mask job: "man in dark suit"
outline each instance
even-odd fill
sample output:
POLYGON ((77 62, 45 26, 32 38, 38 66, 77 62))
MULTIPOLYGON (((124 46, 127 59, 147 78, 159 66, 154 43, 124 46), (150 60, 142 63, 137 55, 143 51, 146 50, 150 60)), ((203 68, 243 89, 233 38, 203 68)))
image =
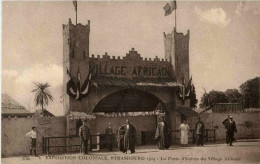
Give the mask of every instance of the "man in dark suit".
POLYGON ((87 121, 85 120, 84 119, 83 124, 79 129, 79 134, 81 141, 81 149, 83 154, 88 154, 88 142, 91 137, 90 130, 90 129, 87 125, 87 121))
POLYGON ((199 119, 201 118, 198 118, 198 121, 195 126, 195 132, 197 136, 197 143, 198 141, 197 146, 201 146, 199 145, 203 146, 203 137, 205 129, 204 123, 199 119))
POLYGON ((111 127, 111 123, 108 123, 108 126, 105 130, 105 134, 113 134, 113 131, 111 127))
POLYGON ((221 123, 223 124, 225 128, 226 138, 226 143, 228 146, 229 142, 229 137, 227 129, 227 122, 229 121, 229 117, 232 115, 228 115, 228 117, 221 123))
POLYGON ((228 143, 230 146, 234 146, 232 144, 234 140, 234 132, 238 133, 237 132, 235 121, 233 121, 233 117, 231 116, 229 116, 229 120, 227 121, 226 122, 226 127, 228 138, 228 143))
POLYGON ((136 131, 135 127, 131 124, 130 123, 128 119, 127 119, 125 124, 124 125, 120 127, 119 132, 119 148, 123 153, 127 153, 127 150, 129 150, 132 152, 130 153, 135 153, 135 145, 136 135, 136 131))
POLYGON ((109 149, 111 151, 112 151, 113 143, 113 131, 111 127, 111 123, 108 123, 108 126, 105 130, 105 136, 104 141, 105 139, 104 143, 105 141, 105 147, 109 149))

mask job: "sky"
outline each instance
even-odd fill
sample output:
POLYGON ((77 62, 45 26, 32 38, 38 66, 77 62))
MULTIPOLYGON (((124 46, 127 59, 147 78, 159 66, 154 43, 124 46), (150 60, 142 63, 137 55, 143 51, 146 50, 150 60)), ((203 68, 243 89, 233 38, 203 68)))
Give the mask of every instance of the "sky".
MULTIPOLYGON (((196 90, 197 98, 200 99, 204 91, 217 90, 223 91, 234 88, 238 89, 241 84, 246 81, 260 75, 260 1, 256 2, 239 1, 197 2, 177 1, 177 31, 186 34, 188 29, 190 30, 190 70, 196 90)), ((63 47, 62 24, 67 24, 70 17, 75 24, 75 11, 72 2, 65 1, 53 2, 42 1, 32 2, 2 1, 2 93, 8 94, 30 110, 34 110, 34 95, 31 91, 33 87, 33 82, 47 82, 51 85, 50 90, 54 97, 54 101, 46 108, 55 115, 63 115, 62 98, 62 87, 63 73, 62 65, 63 47)), ((153 58, 157 56, 164 59, 164 51, 163 32, 170 33, 173 29, 175 22, 174 12, 168 16, 164 16, 163 6, 167 3, 162 1, 140 2, 133 1, 123 2, 112 1, 100 2, 94 2, 78 1, 78 23, 87 24, 88 20, 91 20, 90 45, 90 54, 102 55, 106 52, 111 56, 124 56, 133 46, 142 57, 153 58)))

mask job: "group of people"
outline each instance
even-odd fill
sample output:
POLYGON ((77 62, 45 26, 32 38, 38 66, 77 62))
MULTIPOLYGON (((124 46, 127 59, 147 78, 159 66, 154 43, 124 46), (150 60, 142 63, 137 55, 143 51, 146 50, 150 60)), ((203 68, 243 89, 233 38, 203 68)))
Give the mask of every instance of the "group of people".
MULTIPOLYGON (((156 130, 155 139, 156 140, 158 141, 158 145, 159 149, 167 149, 170 147, 170 143, 171 139, 170 134, 171 131, 169 130, 167 122, 165 121, 165 117, 161 117, 156 130)), ((230 115, 227 116, 229 117, 222 122, 225 128, 226 134, 226 141, 227 145, 233 146, 232 144, 235 139, 234 138, 234 133, 237 132, 235 121, 233 121, 233 117, 230 115)), ((203 146, 203 139, 205 132, 205 126, 203 122, 202 122, 200 118, 198 118, 198 120, 196 124, 195 125, 195 131, 197 146, 203 146)), ((187 123, 184 119, 182 123, 179 127, 180 132, 181 136, 180 137, 180 143, 183 147, 188 145, 188 136, 190 129, 189 125, 187 123)))
MULTIPOLYGON (((135 127, 131 124, 129 120, 127 119, 125 124, 120 127, 118 131, 118 144, 119 150, 126 154, 129 149, 130 153, 135 153, 136 135, 136 131, 135 127)), ((159 118, 155 135, 155 139, 158 143, 158 149, 169 149, 171 142, 171 132, 168 124, 165 120, 165 116, 159 118)), ((79 129, 79 134, 81 142, 81 149, 83 154, 88 154, 88 143, 91 138, 90 128, 87 125, 87 121, 83 119, 83 125, 79 129)), ((233 121, 233 117, 230 115, 227 116, 229 117, 222 122, 225 127, 226 135, 226 141, 227 145, 233 146, 232 144, 234 140, 234 132, 237 132, 235 121, 233 121)), ((203 146, 203 138, 205 130, 205 126, 199 117, 195 127, 195 131, 197 143, 198 146, 203 146)), ((190 128, 185 119, 179 127, 180 133, 181 134, 180 139, 180 144, 184 146, 188 145, 188 135, 190 128)), ((36 127, 32 127, 32 130, 25 135, 31 138, 31 143, 30 154, 34 153, 35 156, 37 156, 36 151, 36 127)), ((105 130, 105 134, 113 134, 110 122, 109 125, 105 130)))
MULTIPOLYGON (((165 121, 165 117, 160 117, 160 120, 157 127, 155 135, 155 140, 158 141, 158 148, 161 149, 168 149, 170 146, 171 136, 171 132, 169 129, 167 122, 165 121)), ((180 139, 180 144, 184 146, 188 145, 188 135, 190 128, 185 119, 183 122, 179 127, 180 133, 181 134, 180 139)), ((200 145, 203 146, 203 136, 205 127, 203 122, 198 117, 198 121, 195 126, 195 130, 197 138, 197 145, 200 146, 200 145)))
MULTIPOLYGON (((131 153, 135 153, 136 132, 136 131, 135 127, 131 124, 130 123, 128 119, 127 119, 125 124, 120 127, 118 131, 118 144, 119 150, 123 152, 123 153, 127 153, 129 149, 131 153)), ((87 121, 85 120, 84 119, 83 124, 79 129, 79 134, 81 141, 82 149, 82 153, 84 154, 88 154, 88 142, 91 136, 89 127, 87 125, 87 121)), ((109 134, 110 139, 112 139, 111 133, 112 135, 113 133, 110 122, 109 125, 105 130, 105 134, 109 134)), ((110 147, 110 151, 112 148, 110 147)))

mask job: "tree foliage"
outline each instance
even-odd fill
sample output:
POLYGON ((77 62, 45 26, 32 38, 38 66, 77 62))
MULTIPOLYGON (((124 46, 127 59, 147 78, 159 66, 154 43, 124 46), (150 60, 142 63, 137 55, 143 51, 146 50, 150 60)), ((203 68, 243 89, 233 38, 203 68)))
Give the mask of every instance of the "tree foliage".
POLYGON ((198 101, 196 97, 196 94, 195 87, 193 84, 192 87, 190 94, 190 108, 197 108, 197 105, 198 101))
POLYGON ((255 108, 259 108, 260 106, 260 101, 259 103, 260 96, 259 98, 260 91, 259 87, 260 83, 260 77, 255 77, 257 78, 251 79, 249 80, 240 85, 240 90, 243 98, 242 99, 242 103, 244 108, 251 108, 249 107, 255 108))
POLYGON ((225 93, 221 91, 217 91, 213 90, 208 93, 205 92, 202 97, 201 100, 200 107, 202 108, 211 106, 215 104, 216 103, 227 103, 229 102, 228 98, 225 94, 225 93))
POLYGON ((34 83, 34 85, 35 85, 33 90, 31 91, 34 92, 35 92, 35 96, 34 101, 36 106, 40 105, 42 108, 42 112, 43 110, 44 105, 48 105, 49 104, 49 100, 52 101, 53 101, 53 97, 48 89, 51 86, 47 83, 34 83))
POLYGON ((226 97, 228 98, 229 103, 241 103, 242 99, 242 96, 240 92, 236 89, 227 89, 225 92, 226 97))

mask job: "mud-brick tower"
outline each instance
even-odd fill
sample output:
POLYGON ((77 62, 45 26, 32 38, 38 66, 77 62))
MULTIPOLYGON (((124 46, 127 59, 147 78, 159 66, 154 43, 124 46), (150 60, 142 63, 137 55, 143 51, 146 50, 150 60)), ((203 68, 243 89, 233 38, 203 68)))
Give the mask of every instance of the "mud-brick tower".
POLYGON ((78 72, 80 72, 80 84, 84 84, 83 83, 87 76, 89 72, 89 45, 90 25, 90 21, 87 22, 89 23, 85 25, 79 24, 75 24, 77 25, 72 24, 71 19, 69 19, 68 24, 64 25, 63 23, 63 85, 63 99, 64 99, 63 104, 64 114, 68 114, 67 113, 70 109, 68 108, 82 108, 82 103, 84 103, 85 102, 78 101, 72 98, 66 93, 67 88, 66 82, 68 81, 69 77, 67 71, 68 69, 71 75, 71 76, 74 81, 77 81, 78 72))
POLYGON ((177 82, 182 83, 183 77, 187 83, 189 79, 189 47, 190 31, 188 30, 186 36, 185 34, 176 32, 176 28, 175 27, 171 34, 165 34, 164 32, 164 41, 165 53, 165 57, 169 62, 170 60, 173 67, 177 81, 177 82))

